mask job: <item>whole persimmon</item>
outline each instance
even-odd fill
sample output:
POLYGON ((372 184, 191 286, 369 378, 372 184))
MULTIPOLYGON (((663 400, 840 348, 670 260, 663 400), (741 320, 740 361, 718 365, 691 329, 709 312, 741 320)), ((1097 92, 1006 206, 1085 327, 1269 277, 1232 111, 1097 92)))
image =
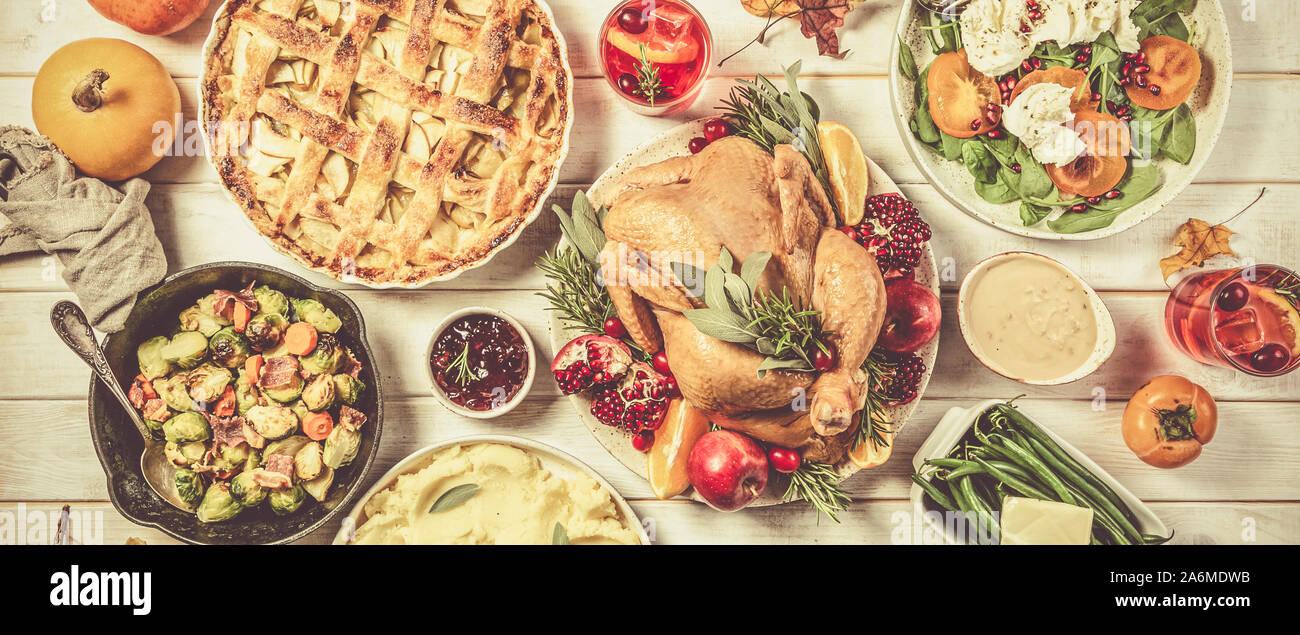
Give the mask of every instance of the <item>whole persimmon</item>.
POLYGON ((1205 444, 1213 440, 1217 427, 1217 407, 1212 397, 1200 386, 1180 376, 1165 375, 1154 378, 1136 392, 1127 405, 1123 415, 1122 432, 1126 445, 1143 461, 1158 468, 1176 468, 1187 464, 1199 457, 1205 444))

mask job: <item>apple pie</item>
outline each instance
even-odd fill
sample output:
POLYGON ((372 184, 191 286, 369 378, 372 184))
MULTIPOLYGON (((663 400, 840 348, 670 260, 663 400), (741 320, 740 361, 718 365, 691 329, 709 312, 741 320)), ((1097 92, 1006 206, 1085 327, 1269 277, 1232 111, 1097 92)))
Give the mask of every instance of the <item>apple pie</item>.
POLYGON ((228 0, 218 13, 206 47, 201 93, 209 154, 223 184, 254 225, 272 243, 307 266, 344 281, 381 286, 415 286, 456 275, 486 262, 495 252, 509 245, 540 212, 545 195, 557 180, 572 121, 571 77, 563 40, 546 5, 535 0, 228 0))

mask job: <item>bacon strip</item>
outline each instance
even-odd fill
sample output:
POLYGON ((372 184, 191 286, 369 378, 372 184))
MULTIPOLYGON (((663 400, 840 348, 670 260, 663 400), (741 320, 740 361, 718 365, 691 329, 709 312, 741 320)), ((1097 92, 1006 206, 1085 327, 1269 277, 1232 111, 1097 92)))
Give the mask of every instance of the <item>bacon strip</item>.
POLYGON ((294 470, 293 458, 287 455, 281 454, 275 454, 265 459, 265 469, 270 472, 277 473, 284 475, 286 479, 290 479, 294 470))
POLYGON ((164 400, 158 398, 147 400, 142 409, 143 416, 149 420, 159 422, 165 421, 169 418, 170 412, 164 400))
POLYGON ((294 377, 299 371, 299 364, 296 358, 291 356, 275 357, 266 359, 259 378, 259 384, 262 388, 274 390, 286 388, 292 385, 294 377))
POLYGON ((257 281, 252 281, 246 288, 237 293, 222 289, 218 289, 214 291, 215 296, 214 311, 218 314, 228 319, 232 319, 234 303, 238 302, 248 308, 253 314, 259 310, 259 305, 252 291, 257 281))
POLYGON ((263 487, 272 489, 281 488, 287 488, 292 486, 292 482, 291 478, 279 472, 273 472, 266 469, 259 469, 251 472, 254 482, 263 487))
POLYGON ((345 405, 340 407, 339 418, 339 425, 356 432, 367 420, 366 416, 362 413, 348 406, 345 405))
POLYGON ((213 433, 213 448, 224 445, 234 447, 247 442, 244 433, 244 419, 240 417, 220 417, 207 413, 203 413, 208 421, 213 433))

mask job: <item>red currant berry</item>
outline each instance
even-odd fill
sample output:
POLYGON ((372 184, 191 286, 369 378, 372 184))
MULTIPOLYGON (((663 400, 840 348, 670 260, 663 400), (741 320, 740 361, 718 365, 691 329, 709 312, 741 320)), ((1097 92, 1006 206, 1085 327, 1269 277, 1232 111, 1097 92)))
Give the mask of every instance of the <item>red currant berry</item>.
POLYGON ((671 371, 666 353, 663 349, 654 354, 652 361, 652 364, 656 371, 664 375, 672 375, 671 371))
POLYGON ((688 147, 692 154, 697 154, 703 150, 708 145, 709 141, 704 137, 695 137, 690 140, 688 147))
POLYGON ((837 352, 835 346, 829 342, 824 342, 825 352, 819 347, 814 350, 812 357, 812 362, 815 369, 820 372, 825 372, 833 368, 837 359, 837 352))
POLYGON ((704 124, 704 136, 709 143, 730 135, 730 129, 727 123, 721 119, 712 119, 704 124))
POLYGON ((801 464, 801 456, 797 451, 781 447, 775 446, 769 449, 768 456, 772 468, 781 473, 791 473, 797 470, 801 464))
POLYGON ((614 338, 621 338, 626 334, 626 330, 620 319, 616 317, 611 317, 605 321, 603 327, 605 335, 614 338))

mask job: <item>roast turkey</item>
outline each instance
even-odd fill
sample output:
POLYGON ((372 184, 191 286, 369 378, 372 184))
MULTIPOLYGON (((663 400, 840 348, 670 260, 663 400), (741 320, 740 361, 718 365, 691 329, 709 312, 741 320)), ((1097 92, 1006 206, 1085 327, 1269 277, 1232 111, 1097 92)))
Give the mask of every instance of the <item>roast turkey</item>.
POLYGON ((836 228, 834 214, 826 194, 804 156, 788 144, 775 147, 773 155, 741 137, 726 137, 691 156, 673 158, 628 172, 605 199, 608 211, 602 224, 608 240, 601 254, 602 275, 618 313, 633 340, 647 352, 665 351, 683 397, 717 423, 767 442, 800 450, 809 461, 836 462, 844 456, 865 398, 865 374, 859 369, 874 345, 885 315, 884 281, 872 255, 836 228), (675 273, 674 262, 687 262, 703 269, 716 265, 724 246, 734 257, 734 269, 755 252, 768 252, 772 256, 757 285, 759 294, 788 292, 802 306, 821 311, 822 327, 838 351, 836 364, 824 373, 770 371, 760 378, 757 371, 764 357, 750 348, 712 338, 698 330, 681 312, 705 306, 702 299, 675 273))

